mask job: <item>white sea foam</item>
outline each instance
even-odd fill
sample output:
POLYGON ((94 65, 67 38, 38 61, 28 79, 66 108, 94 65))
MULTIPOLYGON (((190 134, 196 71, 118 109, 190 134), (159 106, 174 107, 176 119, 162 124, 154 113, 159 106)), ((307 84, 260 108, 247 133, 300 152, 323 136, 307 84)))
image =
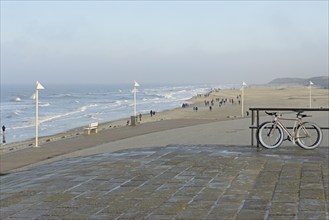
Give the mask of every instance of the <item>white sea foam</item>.
POLYGON ((17 126, 15 126, 7 129, 14 129, 12 130, 21 129, 35 127, 35 123, 30 122, 28 123, 23 125, 17 126))
POLYGON ((168 93, 164 95, 164 98, 169 99, 173 99, 173 94, 172 93, 168 93))
POLYGON ((42 107, 46 107, 50 106, 50 103, 39 103, 39 106, 42 107))
POLYGON ((117 100, 114 102, 116 106, 127 106, 128 105, 130 101, 128 100, 117 100))
POLYGON ((16 102, 21 102, 23 100, 19 97, 14 97, 16 98, 11 99, 11 101, 16 102))
MULTIPOLYGON (((133 113, 134 97, 131 91, 131 85, 110 86, 106 85, 88 86, 62 86, 49 87, 40 94, 39 101, 39 118, 41 135, 48 135, 85 125, 94 121, 105 122, 127 117, 133 113)), ((32 138, 35 134, 35 102, 29 98, 32 90, 20 87, 13 87, 1 101, 1 122, 5 124, 9 131, 15 129, 14 133, 8 132, 7 142, 19 141, 21 137, 28 138, 32 138), (19 94, 20 101, 17 102, 12 94, 19 94)), ((137 92, 137 113, 147 113, 151 110, 160 111, 178 107, 188 99, 198 94, 209 92, 212 87, 203 85, 199 86, 143 86, 142 83, 137 92)))
POLYGON ((75 110, 61 114, 50 116, 40 117, 39 122, 40 124, 43 123, 50 121, 51 121, 62 118, 72 115, 86 111, 87 107, 88 106, 83 106, 75 110))
POLYGON ((55 94, 48 96, 51 98, 63 98, 72 97, 72 94, 67 93, 65 94, 55 94))

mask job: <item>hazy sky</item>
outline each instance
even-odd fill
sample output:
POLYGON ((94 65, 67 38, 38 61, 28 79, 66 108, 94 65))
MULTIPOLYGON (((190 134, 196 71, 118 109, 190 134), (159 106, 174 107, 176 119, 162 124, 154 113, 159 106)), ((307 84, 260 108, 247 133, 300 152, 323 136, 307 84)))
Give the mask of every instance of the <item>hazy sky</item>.
POLYGON ((15 1, 1 1, 1 83, 33 83, 38 80, 44 83, 132 83, 133 79, 141 83, 239 83, 243 80, 249 83, 265 83, 277 77, 307 77, 328 75, 328 1, 267 1, 262 1, 15 1))

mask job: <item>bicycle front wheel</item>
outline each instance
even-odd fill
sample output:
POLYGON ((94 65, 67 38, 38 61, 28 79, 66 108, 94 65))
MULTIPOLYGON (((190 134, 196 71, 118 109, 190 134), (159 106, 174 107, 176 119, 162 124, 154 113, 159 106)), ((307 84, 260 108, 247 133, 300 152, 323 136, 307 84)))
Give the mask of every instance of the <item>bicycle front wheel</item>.
POLYGON ((271 149, 275 148, 281 145, 282 142, 284 137, 282 128, 274 124, 276 123, 272 122, 266 122, 262 124, 261 124, 258 131, 257 136, 259 141, 263 147, 271 149))
POLYGON ((297 144, 301 147, 305 149, 314 149, 319 146, 322 140, 322 132, 320 128, 315 124, 310 122, 304 122, 298 127, 297 132, 297 144))

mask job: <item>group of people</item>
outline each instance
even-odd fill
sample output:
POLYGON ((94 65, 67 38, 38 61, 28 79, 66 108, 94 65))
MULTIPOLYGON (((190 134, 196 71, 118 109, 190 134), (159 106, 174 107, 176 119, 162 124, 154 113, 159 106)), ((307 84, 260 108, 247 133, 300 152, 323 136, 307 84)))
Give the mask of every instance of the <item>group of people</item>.
MULTIPOLYGON (((142 115, 141 112, 138 116, 137 118, 136 116, 136 123, 138 118, 141 123, 142 119, 142 115)), ((152 110, 151 109, 150 114, 151 117, 155 115, 156 112, 152 110)), ((130 123, 129 118, 126 123, 127 127, 130 123)))
MULTIPOLYGON (((213 107, 215 104, 215 102, 217 102, 219 107, 228 103, 230 104, 234 104, 238 103, 240 106, 241 102, 241 95, 237 95, 235 100, 235 98, 217 98, 209 100, 204 100, 204 105, 207 107, 209 107, 209 111, 212 111, 213 107)), ((182 105, 182 109, 183 108, 190 106, 186 103, 183 103, 182 105)), ((193 111, 196 112, 198 111, 198 107, 193 107, 193 111)), ((209 94, 205 94, 204 97, 210 97, 208 96, 212 93, 210 92, 209 94)), ((249 112, 248 111, 247 116, 249 115, 249 112)))
POLYGON ((214 106, 216 100, 216 103, 217 101, 220 108, 221 106, 226 104, 227 103, 234 104, 236 103, 241 104, 241 95, 239 95, 236 97, 236 101, 234 98, 225 98, 219 99, 221 98, 216 98, 215 100, 213 99, 209 101, 210 100, 205 100, 204 103, 207 108, 208 105, 210 110, 213 108, 210 106, 214 106))
POLYGON ((189 104, 187 103, 183 103, 182 106, 182 108, 185 108, 189 106, 189 104))
POLYGON ((150 113, 150 115, 151 117, 155 115, 155 111, 151 110, 150 113))

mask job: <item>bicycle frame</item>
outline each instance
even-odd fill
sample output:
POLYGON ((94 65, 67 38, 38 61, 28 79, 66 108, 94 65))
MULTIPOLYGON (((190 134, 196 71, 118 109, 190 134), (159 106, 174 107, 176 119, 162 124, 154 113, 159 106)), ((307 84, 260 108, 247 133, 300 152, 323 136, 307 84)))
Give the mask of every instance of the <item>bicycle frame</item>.
POLYGON ((300 118, 293 118, 295 119, 289 118, 285 118, 278 116, 274 116, 274 129, 273 129, 274 131, 276 126, 280 126, 282 129, 287 135, 293 143, 294 145, 298 137, 296 135, 295 131, 297 130, 298 126, 302 124, 302 119, 300 118), (292 129, 293 133, 290 133, 289 129, 282 123, 282 120, 289 121, 295 121, 294 125, 292 129))
POLYGON ((297 144, 301 147, 308 150, 317 148, 322 140, 322 134, 321 130, 317 124, 310 122, 304 122, 302 118, 309 117, 309 115, 303 114, 302 115, 300 111, 295 118, 290 117, 288 118, 283 117, 280 113, 274 112, 266 112, 266 114, 271 115, 273 119, 270 123, 269 121, 263 123, 258 129, 257 134, 258 139, 262 145, 266 148, 272 149, 277 147, 281 145, 283 141, 288 140, 292 142, 293 144, 297 144), (293 121, 293 126, 287 125, 289 124, 283 121, 293 121))

